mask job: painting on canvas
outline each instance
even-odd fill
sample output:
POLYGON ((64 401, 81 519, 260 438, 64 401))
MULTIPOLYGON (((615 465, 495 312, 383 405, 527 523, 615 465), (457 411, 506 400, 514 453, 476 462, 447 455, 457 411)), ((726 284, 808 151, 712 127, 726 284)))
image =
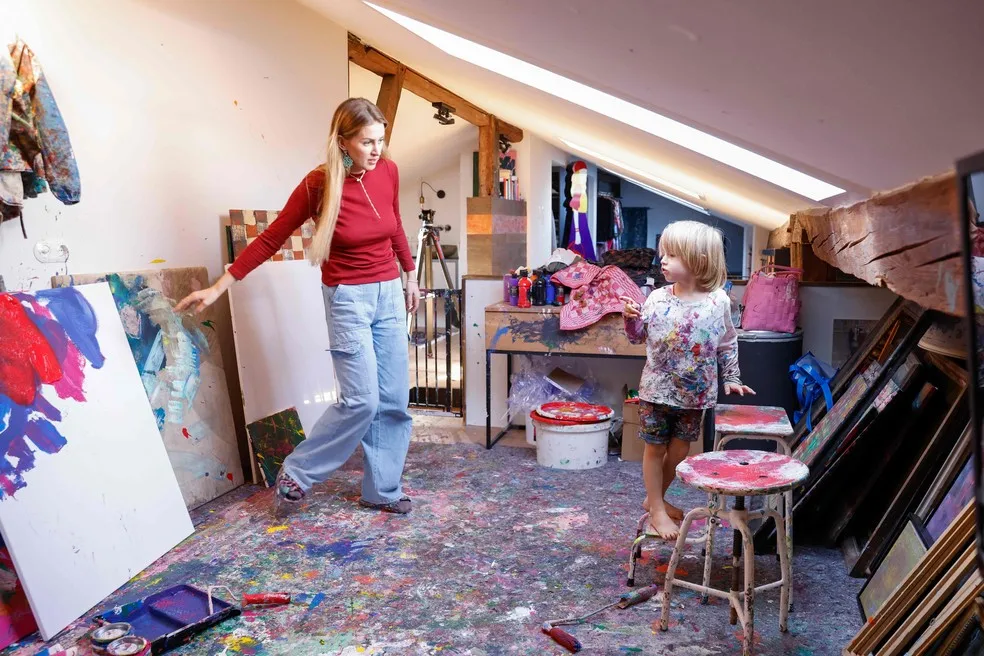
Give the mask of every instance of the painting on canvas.
POLYGON ((0 529, 44 640, 56 634, 193 532, 193 527, 159 434, 110 290, 106 284, 0 295, 0 450, 0 529))
POLYGON ((858 598, 865 619, 873 617, 895 589, 909 574, 928 549, 912 521, 907 521, 902 531, 884 559, 879 565, 859 593, 858 598))
POLYGON ((972 460, 968 459, 958 476, 953 482, 938 506, 932 513, 926 523, 926 530, 933 543, 937 541, 964 507, 974 497, 972 460))
POLYGON ((273 486, 283 461, 305 437, 296 408, 290 408, 247 425, 247 432, 263 479, 267 487, 273 486))
MULTIPOLYGON (((230 227, 233 257, 238 257, 244 249, 258 237, 279 215, 278 211, 255 210, 230 210, 230 227)), ((309 219, 293 233, 286 242, 272 257, 272 261, 295 260, 304 260, 307 255, 307 250, 312 242, 316 227, 313 219, 309 219)))
POLYGON ((174 303, 189 293, 208 286, 208 274, 204 266, 135 272, 57 276, 52 279, 53 288, 104 282, 109 284, 133 356, 188 509, 194 508, 223 494, 243 483, 242 468, 223 363, 214 325, 214 306, 194 318, 178 316, 172 309, 174 303))
POLYGON ((18 578, 8 551, 5 547, 0 547, 0 649, 5 648, 11 644, 37 631, 37 625, 35 621, 22 586, 18 578))

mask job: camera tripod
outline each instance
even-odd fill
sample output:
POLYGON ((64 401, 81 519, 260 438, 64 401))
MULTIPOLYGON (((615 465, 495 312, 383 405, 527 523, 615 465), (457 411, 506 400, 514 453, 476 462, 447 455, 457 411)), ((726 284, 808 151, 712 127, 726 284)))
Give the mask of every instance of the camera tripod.
MULTIPOLYGON (((448 268, 440 241, 439 232, 451 230, 451 225, 435 225, 433 221, 435 210, 421 209, 419 217, 422 223, 418 233, 418 241, 416 262, 414 278, 423 289, 432 290, 434 285, 432 264, 435 253, 440 264, 448 290, 455 290, 456 286, 448 268)), ((458 310, 453 301, 453 297, 448 297, 446 302, 451 304, 448 316, 452 327, 460 328, 460 320, 458 310)), ((408 314, 407 323, 408 336, 412 329, 413 315, 408 314)))

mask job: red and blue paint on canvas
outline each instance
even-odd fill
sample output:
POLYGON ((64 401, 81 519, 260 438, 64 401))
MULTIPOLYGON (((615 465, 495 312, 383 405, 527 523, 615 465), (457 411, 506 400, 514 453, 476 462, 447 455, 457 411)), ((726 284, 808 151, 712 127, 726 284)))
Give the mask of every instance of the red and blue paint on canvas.
POLYGON ((105 362, 96 337, 98 325, 96 317, 87 300, 74 289, 54 289, 27 294, 0 294, 0 449, 4 457, 0 459, 0 500, 8 498, 29 484, 25 474, 34 468, 36 457, 57 454, 68 442, 58 428, 62 416, 51 400, 55 398, 85 402, 84 383, 87 363, 98 370, 105 362))

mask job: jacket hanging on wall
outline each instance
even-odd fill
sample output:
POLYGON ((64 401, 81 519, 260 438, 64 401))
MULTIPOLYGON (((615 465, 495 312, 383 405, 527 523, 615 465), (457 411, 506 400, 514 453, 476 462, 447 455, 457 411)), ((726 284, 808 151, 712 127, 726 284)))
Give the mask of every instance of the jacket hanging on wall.
POLYGON ((25 238, 22 210, 25 198, 35 198, 49 188, 58 200, 67 205, 79 203, 81 193, 79 174, 67 130, 50 88, 35 55, 23 41, 19 40, 6 49, 0 49, 0 222, 19 217, 25 238))

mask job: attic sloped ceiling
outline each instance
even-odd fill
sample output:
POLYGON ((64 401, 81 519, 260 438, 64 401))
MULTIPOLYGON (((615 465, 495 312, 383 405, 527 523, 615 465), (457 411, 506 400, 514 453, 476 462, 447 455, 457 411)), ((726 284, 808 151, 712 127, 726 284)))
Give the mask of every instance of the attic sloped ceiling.
MULTIPOLYGON (((410 0, 378 4, 548 69, 709 132, 849 190, 846 198, 857 198, 948 169, 956 158, 984 147, 984 7, 978 0, 926 3, 913 0, 831 0, 821 3, 790 3, 783 0, 676 2, 625 0, 617 2, 502 0, 492 3, 469 0, 410 0)), ((301 0, 363 39, 496 115, 566 150, 563 138, 705 195, 707 208, 769 229, 781 225, 791 213, 815 203, 749 175, 553 96, 451 57, 357 0, 301 0)))

